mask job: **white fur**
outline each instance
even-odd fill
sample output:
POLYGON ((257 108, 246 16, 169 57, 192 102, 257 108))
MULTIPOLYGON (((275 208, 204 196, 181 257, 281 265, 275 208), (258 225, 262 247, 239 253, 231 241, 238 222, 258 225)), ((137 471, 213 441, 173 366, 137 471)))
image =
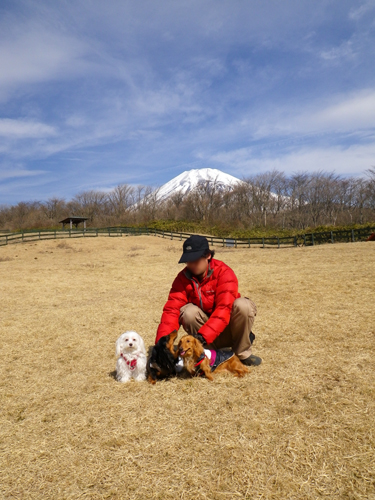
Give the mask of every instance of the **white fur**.
POLYGON ((137 381, 142 381, 146 379, 146 363, 147 361, 145 345, 143 340, 139 334, 134 331, 127 331, 120 336, 116 342, 116 355, 117 359, 116 372, 116 379, 120 382, 127 382, 132 378, 137 381), (135 367, 132 371, 121 355, 122 354, 130 363, 133 359, 137 362, 135 367))

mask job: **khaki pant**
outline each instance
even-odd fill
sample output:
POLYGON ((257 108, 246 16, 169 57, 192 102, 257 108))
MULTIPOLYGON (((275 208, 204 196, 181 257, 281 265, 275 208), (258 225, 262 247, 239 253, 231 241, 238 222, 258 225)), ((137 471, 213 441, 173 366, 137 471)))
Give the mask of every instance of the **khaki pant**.
MULTIPOLYGON (((230 347, 240 359, 247 359, 251 354, 251 345, 249 335, 251 331, 257 311, 255 303, 246 297, 242 297, 234 300, 229 323, 222 333, 207 347, 215 349, 230 347)), ((206 313, 197 306, 191 303, 181 306, 179 322, 187 333, 192 335, 196 334, 209 318, 206 313)))

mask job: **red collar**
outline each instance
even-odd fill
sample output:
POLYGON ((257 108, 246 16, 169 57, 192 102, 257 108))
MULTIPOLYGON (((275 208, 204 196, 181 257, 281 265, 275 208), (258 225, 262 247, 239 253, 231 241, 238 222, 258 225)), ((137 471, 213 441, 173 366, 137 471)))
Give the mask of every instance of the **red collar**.
POLYGON ((194 366, 196 367, 200 365, 204 360, 207 356, 206 356, 205 352, 203 352, 198 359, 197 363, 194 366))
POLYGON ((132 361, 127 360, 125 356, 121 352, 121 357, 123 358, 125 362, 129 367, 130 370, 134 370, 135 369, 137 364, 137 360, 136 358, 131 360, 132 361))

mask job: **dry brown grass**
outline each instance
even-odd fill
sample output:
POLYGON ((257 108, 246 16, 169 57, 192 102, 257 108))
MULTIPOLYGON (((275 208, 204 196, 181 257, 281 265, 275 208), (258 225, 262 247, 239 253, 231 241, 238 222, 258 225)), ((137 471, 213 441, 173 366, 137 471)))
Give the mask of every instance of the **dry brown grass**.
POLYGON ((71 240, 67 249, 54 240, 1 248, 0 276, 1 298, 0 320, 1 346, 0 496, 6 499, 233 499, 374 499, 374 416, 375 412, 374 361, 375 246, 371 242, 276 250, 246 249, 216 250, 238 275, 242 294, 252 297, 257 305, 255 354, 262 356, 264 363, 243 379, 223 375, 212 383, 205 379, 173 380, 152 386, 147 383, 118 384, 113 377, 115 339, 126 329, 136 329, 151 346, 171 282, 181 268, 177 263, 182 243, 149 237, 71 240))

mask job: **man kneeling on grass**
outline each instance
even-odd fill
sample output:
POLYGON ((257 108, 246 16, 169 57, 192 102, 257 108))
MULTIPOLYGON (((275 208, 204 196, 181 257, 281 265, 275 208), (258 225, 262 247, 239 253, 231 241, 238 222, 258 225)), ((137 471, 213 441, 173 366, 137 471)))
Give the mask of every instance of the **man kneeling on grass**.
POLYGON ((204 346, 215 350, 230 347, 233 351, 245 365, 259 365, 262 359, 251 354, 251 345, 255 337, 252 332, 252 328, 257 310, 253 301, 245 297, 241 297, 238 291, 238 280, 232 269, 223 262, 213 258, 215 252, 209 249, 208 241, 205 237, 193 235, 184 242, 182 255, 178 263, 186 263, 186 267, 178 274, 172 285, 167 302, 164 306, 160 324, 158 328, 155 343, 162 337, 178 329, 181 325, 188 334, 193 335, 201 341, 204 346))

